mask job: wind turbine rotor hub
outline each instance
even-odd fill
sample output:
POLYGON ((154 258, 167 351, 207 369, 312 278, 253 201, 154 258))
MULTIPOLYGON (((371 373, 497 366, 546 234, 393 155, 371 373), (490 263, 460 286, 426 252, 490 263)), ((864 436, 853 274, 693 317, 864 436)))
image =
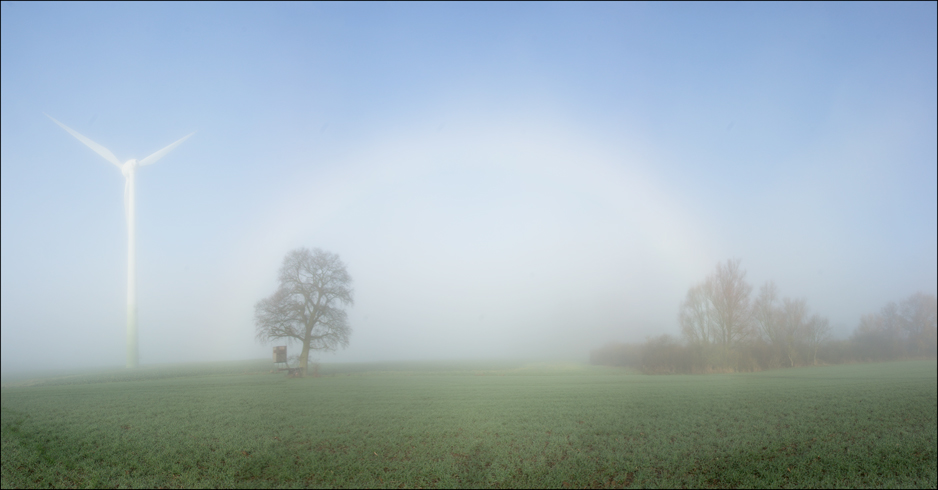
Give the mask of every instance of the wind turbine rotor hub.
POLYGON ((121 167, 121 172, 125 177, 129 177, 130 172, 137 166, 137 159, 131 159, 124 163, 121 167))

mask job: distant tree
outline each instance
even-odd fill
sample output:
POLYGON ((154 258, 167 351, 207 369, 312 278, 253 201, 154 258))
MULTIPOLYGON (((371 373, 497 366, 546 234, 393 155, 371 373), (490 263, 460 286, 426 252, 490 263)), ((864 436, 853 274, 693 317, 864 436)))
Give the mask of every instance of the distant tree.
POLYGON ((894 302, 889 302, 881 308, 879 312, 863 315, 853 337, 859 359, 867 361, 881 361, 901 358, 905 353, 905 349, 907 342, 899 313, 899 306, 894 302))
POLYGON ((737 345, 751 336, 752 315, 749 298, 752 288, 745 280, 745 271, 741 270, 738 260, 729 260, 724 264, 718 264, 715 271, 707 277, 705 281, 690 288, 685 299, 680 306, 678 316, 682 335, 688 343, 704 361, 708 369, 714 360, 722 368, 733 368, 730 358, 737 345), (717 360, 710 357, 711 353, 716 354, 717 360))
POLYGON ((764 340, 768 345, 772 359, 766 359, 769 365, 775 366, 775 356, 782 351, 783 342, 782 321, 782 313, 778 298, 777 288, 774 282, 768 280, 760 289, 759 295, 753 303, 752 308, 752 317, 755 325, 764 340))
POLYGON ((935 295, 928 295, 920 292, 912 295, 901 303, 898 308, 899 312, 900 324, 907 338, 909 354, 917 356, 927 356, 934 357, 938 352, 938 342, 936 342, 936 320, 938 320, 938 306, 935 295))
POLYGON ((713 325, 717 342, 722 350, 724 363, 727 363, 729 354, 734 345, 748 337, 751 332, 751 314, 749 297, 753 288, 745 280, 745 271, 740 268, 740 259, 729 260, 724 264, 718 264, 716 270, 707 280, 713 314, 713 325))
POLYGON ((806 338, 812 353, 812 364, 817 365, 817 353, 820 345, 824 342, 830 339, 831 331, 830 325, 828 319, 814 313, 808 322, 806 332, 806 338))
POLYGON ((669 335, 666 334, 647 339, 642 352, 642 371, 647 374, 670 374, 691 372, 692 367, 691 360, 687 354, 686 349, 678 340, 669 335))
POLYGON ((834 339, 832 338, 820 343, 818 351, 818 358, 823 359, 826 363, 833 364, 841 364, 857 360, 855 349, 855 345, 851 339, 834 339))
POLYGON ((689 344, 696 346, 708 346, 716 341, 713 328, 714 322, 712 305, 710 297, 709 283, 705 282, 694 286, 689 289, 686 297, 679 310, 679 321, 683 336, 689 344))
POLYGON ((906 331, 903 327, 903 322, 899 312, 899 307, 897 303, 893 302, 889 302, 880 310, 881 328, 888 344, 889 351, 888 358, 900 358, 904 353, 904 348, 907 343, 906 335, 906 331))
POLYGON ((353 305, 352 280, 339 256, 316 248, 311 252, 304 247, 287 253, 279 272, 279 287, 273 295, 258 302, 255 306, 256 339, 265 342, 281 339, 298 342, 303 346, 299 357, 299 365, 302 375, 306 374, 311 350, 327 351, 348 346, 351 330, 343 307, 353 305))
POLYGON ((894 351, 894 345, 886 328, 883 316, 879 313, 862 314, 860 321, 851 338, 854 352, 859 361, 879 361, 894 358, 899 354, 894 351))
POLYGON ((936 296, 922 293, 916 293, 898 304, 894 302, 887 303, 878 313, 871 313, 862 316, 860 322, 851 339, 859 359, 875 361, 901 358, 905 356, 925 356, 934 357, 938 352, 936 341, 936 296))
POLYGON ((781 339, 784 352, 789 361, 789 367, 794 367, 798 350, 806 335, 807 331, 808 313, 807 304, 805 299, 795 299, 785 298, 782 304, 781 339))

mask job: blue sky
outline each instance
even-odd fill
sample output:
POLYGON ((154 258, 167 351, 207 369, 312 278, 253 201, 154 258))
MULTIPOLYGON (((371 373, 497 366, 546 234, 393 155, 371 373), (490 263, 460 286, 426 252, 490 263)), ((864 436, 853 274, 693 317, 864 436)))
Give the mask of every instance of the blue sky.
POLYGON ((43 116, 43 111, 126 159, 144 157, 190 132, 198 133, 137 177, 137 265, 141 363, 267 357, 270 348, 253 341, 253 304, 275 290, 276 272, 286 252, 302 245, 339 253, 355 280, 356 304, 349 312, 354 332, 349 349, 319 357, 325 361, 526 356, 580 360, 608 340, 637 341, 661 333, 677 334, 677 308, 687 290, 726 258, 740 258, 753 286, 775 279, 783 296, 804 297, 846 337, 862 315, 919 290, 936 294, 936 133, 936 7, 934 3, 782 4, 473 4, 2 3, 0 127, 2 134, 2 362, 5 370, 42 360, 50 365, 122 365, 127 245, 120 172, 43 116))

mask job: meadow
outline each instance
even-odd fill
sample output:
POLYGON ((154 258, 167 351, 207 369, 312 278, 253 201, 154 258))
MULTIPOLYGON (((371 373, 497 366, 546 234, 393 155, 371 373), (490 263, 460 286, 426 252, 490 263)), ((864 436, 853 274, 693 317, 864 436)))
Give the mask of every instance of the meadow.
POLYGON ((23 487, 492 487, 616 488, 626 487, 936 487, 938 394, 935 360, 813 367, 742 374, 646 376, 612 368, 571 364, 471 363, 392 363, 324 365, 318 378, 291 379, 271 372, 269 361, 175 366, 4 380, 2 392, 2 488, 23 487))

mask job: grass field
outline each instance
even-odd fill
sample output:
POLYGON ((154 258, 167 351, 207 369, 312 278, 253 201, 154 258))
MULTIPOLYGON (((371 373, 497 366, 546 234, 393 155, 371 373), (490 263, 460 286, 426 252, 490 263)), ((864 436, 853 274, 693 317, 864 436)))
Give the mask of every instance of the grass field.
POLYGON ((178 366, 6 381, 2 389, 2 487, 639 487, 936 487, 936 447, 938 443, 936 361, 909 361, 782 370, 749 374, 682 376, 645 376, 595 366, 497 363, 396 363, 322 366, 325 377, 298 379, 269 374, 269 362, 178 366))

